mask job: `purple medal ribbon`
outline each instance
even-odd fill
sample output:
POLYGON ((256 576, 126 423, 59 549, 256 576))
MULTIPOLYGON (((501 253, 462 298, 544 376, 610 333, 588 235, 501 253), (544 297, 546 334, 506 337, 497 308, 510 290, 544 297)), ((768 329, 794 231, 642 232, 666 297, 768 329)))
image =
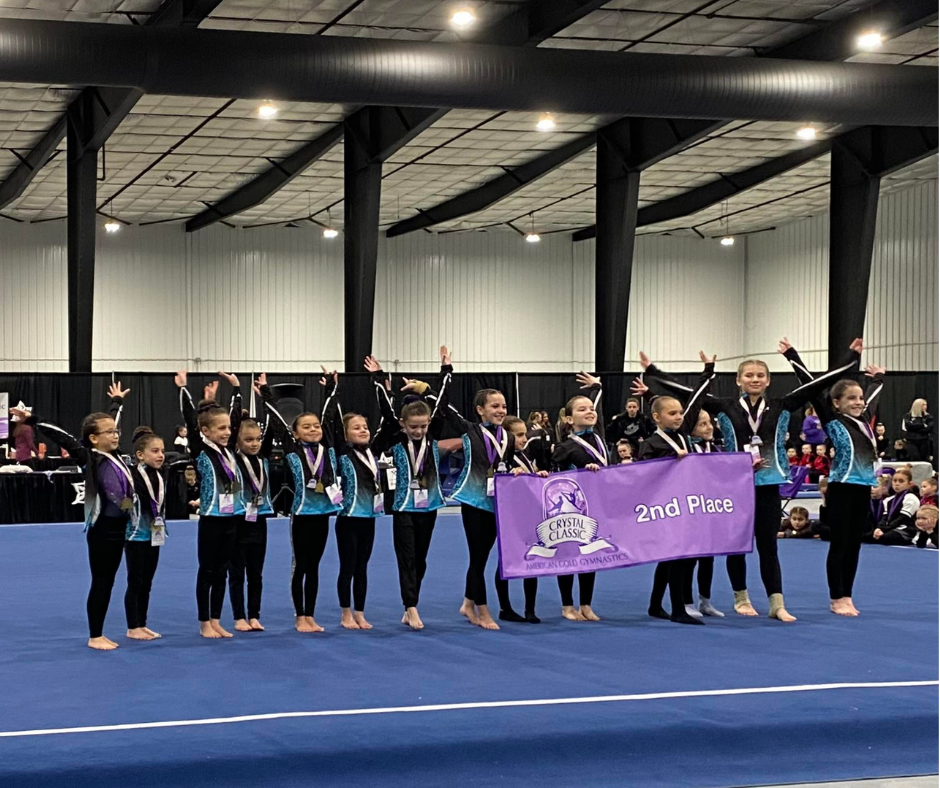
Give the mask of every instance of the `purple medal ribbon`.
MULTIPOLYGON (((315 460, 312 449, 309 445, 304 445, 304 450, 308 459, 308 464, 311 469, 315 468, 315 460)), ((320 482, 322 478, 323 468, 323 463, 321 463, 319 468, 316 468, 316 473, 311 472, 311 476, 320 482)))
MULTIPOLYGON (((484 440, 485 450, 486 448, 487 456, 490 466, 495 465, 497 459, 502 459, 492 445, 491 441, 484 440)), ((497 443, 502 444, 504 436, 503 430, 501 426, 497 426, 495 435, 497 443)))

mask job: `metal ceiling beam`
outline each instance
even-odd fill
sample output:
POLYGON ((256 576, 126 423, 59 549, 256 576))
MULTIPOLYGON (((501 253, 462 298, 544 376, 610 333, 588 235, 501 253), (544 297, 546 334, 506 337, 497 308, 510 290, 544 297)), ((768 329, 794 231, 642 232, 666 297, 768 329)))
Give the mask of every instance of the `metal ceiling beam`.
MULTIPOLYGON (((523 46, 537 44, 604 4, 607 0, 531 0, 488 29, 483 30, 471 39, 478 43, 523 46)), ((449 110, 401 107, 368 106, 359 109, 348 119, 354 128, 368 128, 368 138, 363 153, 373 162, 383 162, 444 116, 449 110)), ((187 221, 186 230, 191 232, 232 216, 265 201, 313 164, 333 146, 322 148, 315 140, 299 149, 289 157, 231 193, 216 205, 187 221)), ((340 123, 323 137, 342 136, 345 123, 340 123)))
MULTIPOLYGON (((125 88, 110 88, 89 86, 85 88, 73 102, 76 106, 80 103, 86 104, 82 114, 88 117, 87 123, 94 124, 94 133, 83 136, 84 152, 99 150, 143 94, 141 90, 125 88), (88 107, 94 108, 90 116, 88 107)), ((66 113, 48 130, 30 152, 0 185, 0 211, 20 197, 66 136, 66 113)), ((144 23, 149 26, 197 26, 222 0, 166 0, 144 23)))
MULTIPOLYGON (((419 214, 390 227, 386 235, 392 237, 466 216, 488 207, 567 162, 569 157, 559 161, 553 150, 504 175, 429 209, 421 209, 419 214), (519 177, 525 182, 516 187, 514 177, 523 167, 528 177, 519 177)), ((854 14, 819 28, 794 42, 760 52, 758 56, 825 61, 844 60, 857 52, 854 43, 863 19, 854 14)), ((864 21, 876 20, 887 37, 893 38, 928 23, 938 17, 936 0, 885 0, 864 12, 864 21)), ((724 121, 686 121, 686 144, 679 149, 722 128, 724 121)), ((596 228, 590 227, 575 233, 574 241, 594 237, 596 228)), ((636 166, 643 170, 665 157, 651 153, 649 161, 636 166)), ((586 150, 594 143, 596 134, 592 133, 582 138, 586 150)), ((609 127, 615 129, 622 120, 609 127)), ((658 141, 652 136, 653 147, 658 141)), ((567 143, 574 148, 576 143, 567 143)))

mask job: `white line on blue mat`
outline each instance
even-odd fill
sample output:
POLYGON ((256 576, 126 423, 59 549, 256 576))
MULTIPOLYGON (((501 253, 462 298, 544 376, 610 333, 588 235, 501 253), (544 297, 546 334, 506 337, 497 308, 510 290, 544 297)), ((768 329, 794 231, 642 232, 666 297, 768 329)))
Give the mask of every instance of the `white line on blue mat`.
POLYGON ((713 697, 825 691, 847 689, 876 689, 939 686, 939 680, 920 681, 857 682, 685 691, 564 698, 491 701, 335 710, 282 712, 211 718, 146 722, 61 728, 9 731, 0 731, 0 738, 26 737, 65 734, 125 731, 305 718, 432 712, 601 703, 708 697, 713 697))

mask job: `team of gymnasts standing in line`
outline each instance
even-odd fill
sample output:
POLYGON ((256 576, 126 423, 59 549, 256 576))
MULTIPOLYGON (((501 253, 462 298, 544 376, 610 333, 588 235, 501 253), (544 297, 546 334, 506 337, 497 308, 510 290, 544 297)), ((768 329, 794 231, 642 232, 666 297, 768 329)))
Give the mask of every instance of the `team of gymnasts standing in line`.
MULTIPOLYGON (((396 406, 390 380, 373 357, 366 358, 380 406, 381 422, 374 435, 364 415, 341 412, 337 372, 324 371, 325 400, 321 413, 303 412, 289 424, 282 418, 263 374, 252 385, 265 407, 265 426, 243 412, 238 378, 221 372, 235 392, 227 410, 217 402, 218 380, 206 387, 202 401, 193 402, 184 371, 174 377, 200 480, 196 593, 200 634, 207 638, 231 638, 221 621, 225 591, 229 586, 236 631, 263 630, 260 617, 268 518, 273 515, 268 458, 275 437, 283 444, 294 487, 290 521, 292 553, 291 591, 297 632, 323 632, 314 617, 320 568, 333 515, 340 562, 338 589, 343 628, 372 629, 365 615, 368 564, 375 536, 375 519, 391 510, 405 625, 422 630, 418 601, 437 513, 445 504, 439 471, 440 440, 446 428, 461 435, 464 462, 450 499, 459 503, 470 557, 460 614, 483 629, 500 629, 488 606, 485 568, 497 534, 494 506, 495 476, 581 469, 602 472, 611 460, 603 435, 600 379, 584 372, 576 375, 583 392, 569 399, 563 413, 569 436, 552 451, 551 468, 539 468, 527 453, 525 422, 508 414, 504 394, 491 388, 479 391, 474 400, 475 420, 464 418, 447 400, 452 367, 448 348, 441 347, 441 380, 437 392, 421 381, 406 379, 396 406), (390 454, 392 467, 382 472, 378 456, 390 454)), ((771 375, 765 361, 745 360, 737 371, 738 398, 718 398, 707 394, 716 359, 699 354, 705 366, 696 389, 682 386, 640 354, 644 375, 633 383, 633 394, 649 398, 656 431, 642 445, 638 460, 716 451, 713 418, 720 424, 725 450, 751 453, 756 491, 754 534, 770 617, 788 623, 796 619, 785 609, 777 547, 780 507, 779 486, 789 480, 785 438, 791 412, 812 401, 835 449, 827 499, 832 529, 827 568, 832 613, 856 617, 852 591, 870 498, 879 460, 869 412, 882 388, 885 369, 865 367, 870 384, 864 392, 856 380, 863 342, 853 342, 843 363, 815 378, 786 339, 779 344, 802 384, 783 398, 766 397, 771 375)), ((11 409, 12 416, 30 422, 70 453, 84 467, 86 534, 92 581, 87 603, 90 648, 109 651, 118 645, 102 633, 113 585, 123 555, 128 578, 125 606, 129 639, 150 640, 161 636, 147 626, 150 590, 166 534, 166 472, 162 439, 146 426, 136 428, 133 438, 137 464, 129 468, 118 452, 124 391, 118 382, 110 386, 111 409, 84 418, 80 440, 24 411, 11 409)), ((714 558, 661 562, 656 568, 648 614, 684 624, 702 624, 702 616, 723 616, 709 601, 714 558), (699 561, 699 604, 691 605, 693 569, 699 561), (668 587, 671 613, 662 605, 668 587)), ((558 576, 563 617, 577 621, 599 621, 592 607, 595 573, 578 573, 579 601, 574 603, 574 575, 558 576)), ((507 582, 496 574, 501 620, 535 623, 536 578, 524 580, 525 615, 513 611, 507 582)), ((747 592, 745 554, 726 558, 736 614, 758 616, 747 592)))

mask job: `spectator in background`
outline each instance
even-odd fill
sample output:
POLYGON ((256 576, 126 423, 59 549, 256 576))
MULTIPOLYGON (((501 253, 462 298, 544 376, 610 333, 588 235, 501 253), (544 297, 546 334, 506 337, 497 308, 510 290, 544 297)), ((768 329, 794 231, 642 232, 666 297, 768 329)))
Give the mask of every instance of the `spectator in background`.
POLYGON ((812 526, 815 534, 819 536, 822 540, 829 541, 831 531, 828 519, 828 512, 826 504, 826 498, 828 490, 828 478, 824 477, 819 479, 818 489, 821 499, 817 520, 812 522, 812 526))
POLYGON ((812 447, 809 443, 804 443, 801 448, 801 455, 799 459, 798 465, 803 466, 808 466, 812 468, 814 456, 812 447))
POLYGON ((877 454, 880 459, 887 459, 889 448, 889 441, 886 434, 885 424, 878 422, 875 427, 875 434, 877 445, 877 454))
POLYGON ((555 425, 555 444, 557 445, 562 443, 567 437, 570 430, 565 421, 566 415, 566 408, 560 408, 558 418, 555 425))
POLYGON ((921 506, 932 506, 936 507, 938 504, 937 491, 938 493, 938 481, 936 475, 923 480, 920 487, 921 496, 920 501, 921 506))
POLYGON ((619 464, 628 464, 633 462, 634 460, 632 444, 626 439, 619 439, 616 444, 617 458, 619 464))
POLYGON ((884 500, 878 526, 872 533, 872 540, 877 543, 897 546, 910 544, 915 534, 914 517, 920 506, 920 500, 910 491, 913 486, 911 472, 906 469, 898 469, 893 475, 891 485, 894 494, 884 500))
POLYGON ((931 462, 933 458, 932 439, 932 432, 934 424, 934 419, 927 411, 927 401, 918 397, 912 404, 910 412, 903 417, 902 424, 902 432, 904 433, 907 445, 907 459, 911 461, 924 461, 931 462))
POLYGON ((550 467, 551 449, 551 437, 542 425, 542 416, 540 411, 533 411, 529 415, 526 425, 526 434, 527 438, 526 451, 529 457, 535 462, 537 467, 543 469, 550 467))
POLYGON ((788 517, 783 519, 781 523, 780 529, 777 534, 778 538, 820 538, 814 533, 809 516, 809 512, 805 507, 799 506, 795 506, 790 509, 788 517))
POLYGON ((809 443, 814 447, 826 442, 827 436, 815 411, 812 405, 808 405, 804 412, 804 419, 802 425, 801 438, 805 443, 809 443))
POLYGON ((635 454, 638 451, 641 443, 647 439, 655 430, 647 416, 640 412, 640 400, 636 397, 630 397, 626 402, 624 411, 614 416, 605 428, 605 436, 611 443, 616 445, 622 440, 628 440, 635 454))
POLYGON ((924 505, 919 508, 915 517, 915 525, 916 531, 912 543, 916 547, 938 549, 938 536, 937 527, 940 510, 934 505, 924 505))
POLYGON ((188 507, 192 514, 198 514, 200 505, 200 492, 197 473, 193 465, 185 467, 184 476, 186 484, 186 499, 188 507))
POLYGON ((173 442, 174 450, 182 454, 188 454, 188 431, 186 425, 177 425, 175 433, 175 437, 173 442))
POLYGON ((816 480, 823 476, 828 476, 830 468, 830 459, 828 450, 825 444, 816 445, 816 450, 811 465, 811 477, 816 480))
POLYGON ((902 439, 898 439, 894 441, 893 460, 900 462, 905 462, 909 461, 909 456, 907 448, 906 441, 902 439))
POLYGON ((786 449, 786 455, 790 466, 800 466, 800 459, 796 449, 791 447, 786 449))
MULTIPOLYGON (((14 450, 14 459, 19 463, 23 463, 33 458, 36 454, 35 434, 32 426, 14 415, 11 419, 14 423, 12 435, 14 450)), ((30 411, 21 402, 19 406, 21 410, 30 411)))

